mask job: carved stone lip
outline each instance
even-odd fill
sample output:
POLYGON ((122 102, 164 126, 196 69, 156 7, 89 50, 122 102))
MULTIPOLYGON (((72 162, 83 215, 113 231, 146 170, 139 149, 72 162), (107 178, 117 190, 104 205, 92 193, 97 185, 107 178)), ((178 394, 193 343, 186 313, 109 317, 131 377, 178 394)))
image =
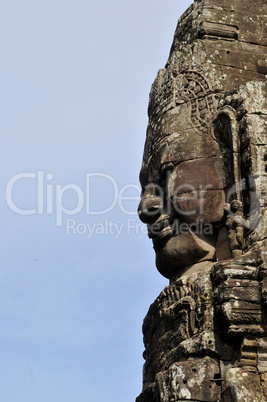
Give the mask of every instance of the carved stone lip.
POLYGON ((182 234, 185 235, 192 234, 190 227, 187 223, 177 220, 170 222, 170 218, 168 215, 168 219, 162 217, 154 224, 153 228, 149 227, 149 237, 152 238, 155 247, 160 247, 166 243, 166 241, 172 237, 177 237, 182 234), (180 225, 184 226, 181 229, 180 225))
POLYGON ((153 237, 153 242, 154 246, 158 246, 160 245, 171 237, 173 236, 173 228, 170 226, 168 226, 166 227, 160 231, 160 232, 154 239, 153 237))
POLYGON ((148 227, 148 233, 149 237, 153 239, 154 246, 157 246, 168 238, 172 236, 173 234, 173 229, 170 224, 170 216, 166 214, 163 214, 158 218, 156 222, 148 227))

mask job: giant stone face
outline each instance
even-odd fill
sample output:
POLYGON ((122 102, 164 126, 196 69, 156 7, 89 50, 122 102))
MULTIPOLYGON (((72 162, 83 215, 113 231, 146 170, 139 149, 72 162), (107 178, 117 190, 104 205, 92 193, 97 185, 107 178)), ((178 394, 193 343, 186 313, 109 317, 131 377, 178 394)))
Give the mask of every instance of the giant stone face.
POLYGON ((216 259, 216 244, 224 216, 225 190, 230 187, 231 177, 231 166, 226 166, 224 154, 215 134, 215 117, 216 102, 213 98, 205 95, 205 89, 198 78, 194 77, 189 79, 182 77, 179 94, 174 101, 164 103, 165 97, 172 99, 172 94, 166 96, 166 84, 162 86, 158 96, 161 100, 150 108, 150 114, 142 168, 140 174, 140 179, 142 187, 142 197, 138 210, 140 219, 147 224, 149 237, 152 239, 156 255, 156 264, 159 272, 168 278, 179 277, 189 266, 198 262, 216 259))

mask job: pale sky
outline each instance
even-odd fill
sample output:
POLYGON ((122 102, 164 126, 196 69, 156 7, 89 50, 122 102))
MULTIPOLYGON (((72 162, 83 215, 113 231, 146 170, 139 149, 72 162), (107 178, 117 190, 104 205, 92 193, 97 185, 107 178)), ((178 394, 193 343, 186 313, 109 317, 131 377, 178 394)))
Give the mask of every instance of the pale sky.
POLYGON ((113 1, 69 0, 11 0, 1 3, 0 39, 1 155, 2 166, 1 183, 1 209, 2 213, 0 291, 0 400, 6 402, 133 402, 141 391, 143 358, 142 323, 149 306, 168 283, 155 269, 153 248, 136 213, 140 188, 138 178, 146 132, 148 95, 159 68, 163 68, 167 60, 178 18, 192 2, 191 0, 162 2, 158 0, 113 1))

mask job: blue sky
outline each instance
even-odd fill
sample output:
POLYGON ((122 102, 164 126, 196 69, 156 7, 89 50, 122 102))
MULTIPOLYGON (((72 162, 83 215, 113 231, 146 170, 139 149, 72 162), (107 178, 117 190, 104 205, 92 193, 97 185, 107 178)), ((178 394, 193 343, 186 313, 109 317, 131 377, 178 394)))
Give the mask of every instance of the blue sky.
POLYGON ((150 305, 168 282, 156 271, 152 245, 136 215, 139 189, 138 178, 145 138, 149 90, 158 70, 165 66, 178 18, 191 2, 147 0, 124 1, 56 0, 9 0, 0 6, 0 30, 1 164, 1 217, 0 322, 0 400, 7 402, 103 402, 132 402, 141 391, 143 362, 142 321, 150 305))

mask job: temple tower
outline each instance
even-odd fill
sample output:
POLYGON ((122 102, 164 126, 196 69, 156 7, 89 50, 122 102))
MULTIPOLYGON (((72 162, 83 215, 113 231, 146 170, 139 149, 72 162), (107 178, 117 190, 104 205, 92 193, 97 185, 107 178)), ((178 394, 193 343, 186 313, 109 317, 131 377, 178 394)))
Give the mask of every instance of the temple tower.
POLYGON ((266 236, 267 208, 266 81, 267 67, 266 0, 196 0, 179 19, 166 67, 160 70, 151 88, 148 110, 149 119, 140 180, 142 187, 142 197, 138 210, 140 219, 147 224, 149 234, 155 250, 157 270, 171 281, 150 307, 143 324, 144 350, 143 390, 136 402, 216 401, 233 402, 267 401, 267 245, 266 236))

